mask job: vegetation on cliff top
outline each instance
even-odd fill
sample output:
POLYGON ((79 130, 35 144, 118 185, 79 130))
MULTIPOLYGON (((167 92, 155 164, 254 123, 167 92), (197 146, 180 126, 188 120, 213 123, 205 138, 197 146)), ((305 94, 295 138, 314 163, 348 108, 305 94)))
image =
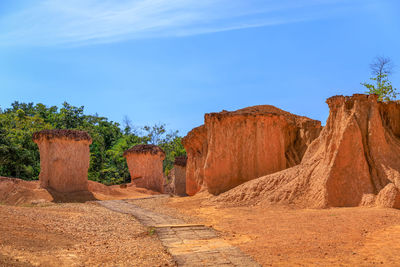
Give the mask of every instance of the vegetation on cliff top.
POLYGON ((60 109, 56 106, 49 107, 43 104, 24 103, 14 102, 11 107, 0 111, 0 176, 15 177, 28 180, 37 179, 40 172, 40 157, 37 145, 32 140, 33 133, 45 129, 72 129, 88 131, 94 141, 90 146, 91 155, 90 160, 89 179, 107 184, 118 184, 129 180, 129 173, 126 161, 123 157, 123 152, 133 146, 139 144, 157 144, 166 152, 166 158, 164 162, 164 169, 167 173, 172 167, 176 156, 182 156, 186 154, 177 131, 173 132, 168 132, 164 124, 157 124, 153 126, 146 126, 140 129, 132 126, 129 119, 125 118, 123 127, 117 123, 97 115, 84 115, 84 106, 76 107, 64 102, 60 109))
POLYGON ((393 87, 388 77, 393 73, 394 65, 392 60, 388 57, 382 56, 377 56, 374 60, 370 65, 371 75, 374 75, 370 79, 373 83, 361 83, 367 90, 366 94, 374 94, 378 95, 378 100, 383 101, 388 101, 395 100, 399 94, 396 88, 393 87))

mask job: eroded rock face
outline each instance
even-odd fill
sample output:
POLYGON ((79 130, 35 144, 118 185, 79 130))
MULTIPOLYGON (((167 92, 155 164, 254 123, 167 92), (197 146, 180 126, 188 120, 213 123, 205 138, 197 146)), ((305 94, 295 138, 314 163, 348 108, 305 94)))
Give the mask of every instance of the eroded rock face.
POLYGON ((90 160, 90 151, 89 146, 92 141, 88 133, 82 131, 64 130, 45 130, 33 134, 33 141, 38 145, 40 154, 40 161, 41 171, 39 177, 41 188, 50 188, 59 192, 67 192, 84 191, 88 190, 88 171, 90 160))
POLYGON ((378 194, 377 198, 376 199, 376 205, 380 207, 383 207, 400 209, 400 193, 399 189, 395 187, 394 183, 390 183, 384 187, 378 194))
POLYGON ((193 195, 197 193, 203 186, 204 174, 204 167, 207 154, 208 143, 207 140, 207 133, 205 125, 195 128, 187 134, 187 136, 182 139, 182 143, 184 146, 187 153, 186 178, 186 193, 189 195, 193 195))
POLYGON ((305 151, 308 146, 319 134, 322 128, 320 122, 303 117, 297 116, 274 107, 265 105, 251 107, 232 112, 225 111, 218 113, 205 114, 205 125, 194 129, 184 139, 183 143, 188 154, 187 179, 187 193, 191 195, 199 190, 204 185, 211 194, 218 194, 224 192, 238 185, 255 178, 282 170, 300 163, 305 151))
POLYGON ((298 204, 305 207, 321 208, 328 207, 347 207, 368 204, 376 199, 377 205, 398 207, 398 190, 400 183, 400 104, 393 102, 386 103, 378 102, 375 95, 362 95, 356 94, 351 97, 337 96, 332 97, 327 100, 330 110, 329 118, 319 137, 309 146, 300 165, 246 183, 220 196, 218 201, 235 202, 245 204, 254 203, 280 202, 298 204))
POLYGON ((126 158, 132 182, 135 186, 152 190, 154 191, 163 192, 164 179, 163 176, 163 161, 165 157, 165 153, 160 147, 153 145, 137 145, 124 152, 124 157, 126 158))
POLYGON ((174 167, 174 178, 173 182, 174 186, 174 193, 179 196, 185 196, 186 194, 186 173, 187 157, 183 156, 181 157, 177 157, 175 158, 174 167))
POLYGON ((174 165, 172 169, 170 171, 168 175, 166 183, 164 186, 164 193, 175 194, 173 195, 183 196, 187 196, 186 191, 186 169, 187 157, 185 156, 180 156, 175 158, 174 165))

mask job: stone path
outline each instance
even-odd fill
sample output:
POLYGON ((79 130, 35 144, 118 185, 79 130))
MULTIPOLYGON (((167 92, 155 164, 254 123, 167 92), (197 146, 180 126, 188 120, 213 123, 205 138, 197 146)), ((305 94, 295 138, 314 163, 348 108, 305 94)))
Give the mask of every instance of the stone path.
POLYGON ((99 204, 113 211, 132 215, 136 218, 144 225, 155 231, 162 243, 168 250, 175 260, 178 266, 244 266, 248 267, 261 266, 250 257, 244 254, 237 248, 220 239, 216 231, 211 228, 201 225, 191 225, 187 224, 182 220, 166 215, 157 213, 140 207, 132 203, 123 200, 111 200, 107 201, 98 201, 99 204))

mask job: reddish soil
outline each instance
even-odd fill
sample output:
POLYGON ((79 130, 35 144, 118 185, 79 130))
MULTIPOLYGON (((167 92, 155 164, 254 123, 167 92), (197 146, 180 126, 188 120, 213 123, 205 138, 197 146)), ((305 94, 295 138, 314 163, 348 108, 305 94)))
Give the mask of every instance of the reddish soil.
POLYGON ((54 191, 50 189, 44 189, 40 187, 40 181, 26 181, 15 178, 0 177, 0 203, 11 205, 34 204, 52 202, 82 202, 96 200, 123 199, 128 198, 136 198, 145 197, 149 195, 160 194, 153 191, 135 187, 131 184, 125 185, 125 187, 121 187, 120 185, 108 186, 92 181, 88 181, 88 191, 81 191, 69 193, 62 193, 54 191))
MULTIPOLYGON (((192 197, 154 198, 140 200, 135 203, 148 209, 180 218, 192 223, 199 223, 211 226, 221 233, 223 239, 252 257, 264 266, 302 266, 306 265, 341 266, 396 266, 400 260, 400 211, 395 209, 356 207, 352 208, 306 209, 293 208, 281 205, 262 205, 242 207, 227 207, 225 203, 216 203, 215 198, 204 191, 192 197)), ((20 206, 0 205, 0 266, 80 266, 84 265, 123 266, 158 266, 174 264, 156 237, 131 216, 113 212, 98 206, 94 202, 78 203, 31 202, 22 201, 20 206)), ((135 198, 149 196, 149 192, 141 191, 134 187, 121 188, 117 186, 108 187, 92 182, 91 192, 99 199, 135 198)), ((18 182, 20 186, 11 187, 11 196, 26 196, 18 199, 27 199, 39 196, 36 191, 35 182, 18 182)), ((10 181, 6 182, 0 183, 0 197, 10 186, 10 181)))
MULTIPOLYGON (((208 202, 209 197, 203 193, 194 197, 180 198, 173 198, 160 204, 153 204, 154 208, 164 212, 177 213, 193 222, 202 223, 210 225, 222 233, 223 237, 233 245, 237 246, 264 266, 294 266, 314 265, 331 266, 374 266, 378 265, 395 266, 400 262, 400 245, 398 241, 400 237, 400 211, 395 209, 356 207, 352 208, 310 209, 292 209, 285 206, 220 207, 208 202)), ((148 203, 146 208, 152 208, 148 203)))
POLYGON ((112 212, 94 203, 80 203, 60 204, 48 203, 37 206, 14 206, 0 205, 0 266, 143 266, 174 266, 171 256, 167 253, 155 235, 151 235, 146 227, 142 226, 138 221, 131 216, 112 212))

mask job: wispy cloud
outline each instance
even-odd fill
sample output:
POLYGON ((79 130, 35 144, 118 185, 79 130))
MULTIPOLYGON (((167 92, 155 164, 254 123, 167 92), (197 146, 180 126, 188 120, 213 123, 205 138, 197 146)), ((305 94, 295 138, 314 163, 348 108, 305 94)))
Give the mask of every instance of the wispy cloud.
POLYGON ((4 13, 0 19, 0 45, 35 45, 39 46, 60 45, 84 45, 114 42, 143 38, 184 36, 255 27, 283 24, 316 19, 332 15, 334 11, 345 7, 348 1, 340 0, 201 0, 70 0, 39 0, 32 4, 20 7, 12 12, 4 13))

